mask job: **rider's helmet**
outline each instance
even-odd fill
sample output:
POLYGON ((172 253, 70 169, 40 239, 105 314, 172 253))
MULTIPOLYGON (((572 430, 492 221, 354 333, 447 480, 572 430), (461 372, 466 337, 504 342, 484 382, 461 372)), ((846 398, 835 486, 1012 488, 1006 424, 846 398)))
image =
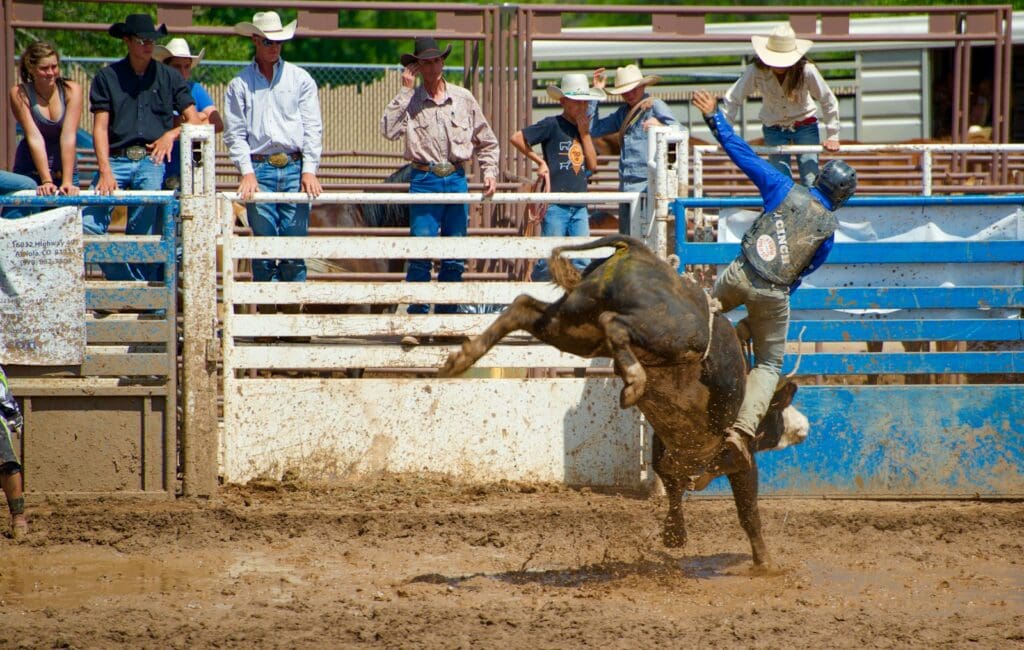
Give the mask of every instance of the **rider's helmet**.
POLYGON ((813 186, 831 200, 833 210, 838 209, 855 193, 857 185, 856 171, 842 160, 829 160, 821 169, 813 186))

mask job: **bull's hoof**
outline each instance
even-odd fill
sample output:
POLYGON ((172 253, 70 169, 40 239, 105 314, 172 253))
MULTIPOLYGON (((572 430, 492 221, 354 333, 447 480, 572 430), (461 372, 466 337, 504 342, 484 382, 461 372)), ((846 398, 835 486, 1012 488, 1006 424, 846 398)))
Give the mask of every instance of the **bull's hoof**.
POLYGON ((687 539, 685 528, 678 526, 673 526, 667 523, 662 530, 662 539, 663 545, 667 548, 681 548, 685 547, 687 539))
POLYGON ((640 383, 634 383, 632 384, 627 384, 622 390, 620 394, 620 408, 625 409, 631 407, 638 403, 644 392, 644 384, 640 383))
POLYGON ((442 378, 448 378, 458 376, 467 370, 471 364, 468 361, 465 354, 461 351, 458 351, 450 353, 444 365, 438 372, 438 376, 442 378))

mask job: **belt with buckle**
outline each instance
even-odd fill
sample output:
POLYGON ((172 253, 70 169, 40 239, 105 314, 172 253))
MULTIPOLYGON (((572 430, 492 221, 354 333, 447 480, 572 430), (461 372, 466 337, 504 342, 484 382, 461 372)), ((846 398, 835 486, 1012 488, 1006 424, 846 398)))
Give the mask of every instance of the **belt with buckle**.
POLYGON ((815 115, 807 118, 793 123, 790 128, 795 129, 800 127, 814 124, 818 121, 815 115))
POLYGON ((135 162, 142 160, 147 154, 146 147, 139 145, 133 145, 129 146, 110 150, 110 157, 125 157, 135 162))
POLYGON ((462 163, 452 163, 447 161, 438 163, 421 163, 415 161, 411 163, 412 167, 418 170, 432 173, 437 176, 443 178, 463 169, 462 163))
POLYGON ((284 152, 280 152, 267 155, 259 154, 252 154, 250 157, 253 162, 267 162, 275 167, 282 168, 286 166, 292 161, 298 161, 302 160, 302 152, 296 152, 288 153, 284 152))

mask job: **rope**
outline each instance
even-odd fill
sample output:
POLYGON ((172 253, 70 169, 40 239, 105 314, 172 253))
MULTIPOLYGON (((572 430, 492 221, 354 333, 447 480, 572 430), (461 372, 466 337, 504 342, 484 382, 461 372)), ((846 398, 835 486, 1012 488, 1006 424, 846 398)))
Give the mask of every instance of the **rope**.
POLYGON ((710 353, 713 339, 713 325, 715 313, 721 309, 721 303, 705 290, 704 292, 707 302, 709 315, 708 318, 708 341, 707 346, 701 358, 702 362, 706 360, 710 353))

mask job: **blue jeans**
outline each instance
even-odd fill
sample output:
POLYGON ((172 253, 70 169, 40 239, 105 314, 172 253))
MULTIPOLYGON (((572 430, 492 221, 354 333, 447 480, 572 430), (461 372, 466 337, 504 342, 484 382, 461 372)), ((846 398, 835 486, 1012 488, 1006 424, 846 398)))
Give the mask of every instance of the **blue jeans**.
MULTIPOLYGON (((37 184, 31 177, 17 173, 0 170, 0 194, 7 194, 23 190, 36 190, 37 184)), ((13 207, 8 207, 1 210, 0 217, 7 219, 14 219, 26 216, 36 211, 36 208, 13 207)))
MULTIPOLYGON (((466 237, 468 226, 468 204, 411 204, 410 209, 410 232, 413 237, 445 237, 466 237)), ((442 179, 431 172, 412 169, 410 181, 410 193, 466 193, 468 189, 465 173, 462 169, 442 179)), ((438 282, 461 282, 465 266, 465 260, 442 259, 438 282)), ((432 261, 424 259, 409 260, 406 277, 407 282, 430 282, 432 261)), ((426 314, 430 310, 427 304, 416 304, 408 306, 408 314, 426 314)), ((459 305, 435 305, 435 313, 456 313, 459 305)))
MULTIPOLYGON (((647 179, 637 180, 624 179, 620 180, 619 191, 626 192, 642 192, 638 206, 637 219, 641 219, 646 201, 646 193, 648 189, 648 183, 647 179)), ((619 203, 619 233, 629 235, 631 226, 630 215, 630 205, 627 203, 619 203)))
MULTIPOLYGON (((255 236, 292 237, 306 236, 308 232, 310 207, 308 203, 299 204, 291 203, 249 203, 246 207, 249 223, 255 236)), ((301 161, 292 160, 284 167, 278 168, 265 161, 254 164, 254 170, 260 192, 299 192, 301 187, 301 161)), ((304 282, 308 273, 304 259, 253 259, 252 264, 254 282, 304 282)))
MULTIPOLYGON (((589 236, 589 216, 587 207, 583 205, 564 205, 550 204, 546 210, 542 224, 541 233, 543 237, 581 236, 589 236)), ((547 259, 539 259, 535 265, 531 274, 531 281, 550 281, 550 274, 547 259)), ((573 259, 573 264, 581 271, 587 267, 589 260, 582 258, 573 259)))
MULTIPOLYGON (((112 172, 119 190, 161 190, 164 172, 164 163, 153 163, 148 156, 134 162, 125 156, 110 158, 112 172)), ((159 205, 128 207, 125 235, 158 235, 162 233, 164 207, 159 205)), ((163 264, 115 263, 100 263, 107 280, 127 280, 150 281, 162 280, 163 275, 163 264)), ((110 225, 112 206, 90 206, 83 209, 83 230, 86 234, 97 235, 106 234, 110 225)), ((98 184, 99 178, 98 172, 92 182, 93 189, 98 184)))
MULTIPOLYGON (((762 129, 766 146, 797 145, 815 145, 820 144, 818 121, 792 129, 773 126, 763 126, 762 129)), ((818 173, 818 155, 814 153, 797 154, 800 182, 804 185, 809 187, 813 185, 818 173)), ((769 162, 777 167, 786 175, 790 176, 790 154, 774 154, 769 156, 769 162)))
POLYGON ((748 312, 747 321, 752 334, 755 365, 747 376, 745 394, 734 425, 748 434, 753 435, 767 411, 776 387, 784 360, 790 312, 788 288, 776 285, 762 278, 741 254, 718 276, 711 294, 721 302, 723 314, 742 304, 746 305, 748 312))

